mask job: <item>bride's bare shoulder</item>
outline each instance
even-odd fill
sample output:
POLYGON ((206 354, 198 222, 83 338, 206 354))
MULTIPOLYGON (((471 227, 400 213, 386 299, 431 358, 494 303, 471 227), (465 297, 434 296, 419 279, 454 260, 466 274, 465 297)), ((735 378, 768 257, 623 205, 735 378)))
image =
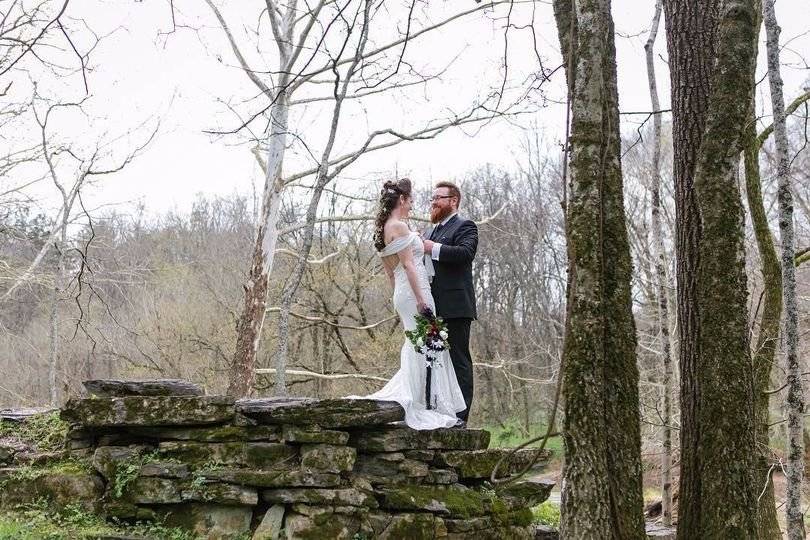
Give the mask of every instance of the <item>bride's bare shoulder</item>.
POLYGON ((384 227, 385 232, 387 237, 392 239, 407 235, 411 232, 406 223, 400 220, 396 219, 389 219, 386 223, 384 227))

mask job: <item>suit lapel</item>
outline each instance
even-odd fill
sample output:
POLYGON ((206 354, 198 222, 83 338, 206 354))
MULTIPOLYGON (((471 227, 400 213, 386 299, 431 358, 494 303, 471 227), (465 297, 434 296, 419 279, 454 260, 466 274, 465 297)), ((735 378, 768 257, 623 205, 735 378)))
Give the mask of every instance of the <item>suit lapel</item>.
POLYGON ((458 214, 456 214, 443 226, 439 232, 438 238, 436 240, 441 243, 441 239, 445 239, 449 236, 455 224, 458 219, 458 214))

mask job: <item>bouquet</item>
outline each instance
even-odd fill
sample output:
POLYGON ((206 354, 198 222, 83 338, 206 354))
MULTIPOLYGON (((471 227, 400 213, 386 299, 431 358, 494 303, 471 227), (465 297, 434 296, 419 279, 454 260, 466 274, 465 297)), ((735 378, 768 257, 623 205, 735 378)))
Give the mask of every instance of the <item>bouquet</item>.
POLYGON ((429 367, 440 365, 439 361, 440 353, 451 348, 448 339, 449 335, 445 324, 442 319, 435 316, 430 308, 426 308, 415 316, 417 326, 415 330, 409 331, 405 331, 406 336, 413 345, 416 352, 425 356, 426 366, 429 367))

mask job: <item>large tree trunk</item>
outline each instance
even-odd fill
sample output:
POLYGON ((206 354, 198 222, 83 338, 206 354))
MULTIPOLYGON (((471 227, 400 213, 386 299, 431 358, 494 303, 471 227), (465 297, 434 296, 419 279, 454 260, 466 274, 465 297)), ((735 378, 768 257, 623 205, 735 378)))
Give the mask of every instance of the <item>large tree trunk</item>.
POLYGON ((248 396, 252 390, 255 377, 256 357, 261 337, 266 311, 269 274, 272 269, 278 233, 277 225, 283 188, 282 168, 287 138, 287 125, 289 108, 287 92, 282 89, 278 94, 276 101, 271 109, 272 127, 269 144, 265 183, 262 202, 261 221, 258 226, 247 283, 244 286, 245 295, 243 309, 237 324, 237 343, 231 368, 228 394, 237 397, 248 396))
POLYGON ((798 356, 798 315, 794 259, 794 234, 792 193, 790 183, 790 168, 785 109, 779 60, 779 28, 775 13, 774 0, 764 0, 764 19, 767 37, 767 64, 773 114, 774 133, 777 161, 779 224, 782 247, 782 277, 785 314, 784 349, 787 372, 788 393, 787 398, 789 436, 787 468, 786 515, 788 538, 792 540, 804 539, 805 535, 801 503, 801 490, 804 471, 803 426, 804 398, 798 356))
POLYGON ((655 10, 648 39, 645 45, 646 61, 653 117, 653 149, 650 184, 651 200, 651 218, 658 322, 662 353, 662 440, 661 481, 662 495, 662 521, 665 526, 671 526, 672 510, 672 483, 671 479, 672 457, 672 406, 671 401, 673 380, 669 326, 669 313, 667 293, 666 262, 662 239, 663 235, 660 213, 661 204, 660 189, 661 179, 660 175, 661 143, 661 118, 660 107, 654 63, 654 47, 661 16, 663 0, 656 0, 655 10))
POLYGON ((568 538, 645 538, 642 505, 638 379, 635 352, 635 331, 630 298, 631 261, 623 203, 614 32, 609 0, 554 0, 555 18, 567 68, 572 112, 570 174, 570 199, 567 205, 567 231, 569 260, 568 311, 564 349, 563 385, 565 396, 564 436, 566 452, 563 486, 561 536, 568 538))
POLYGON ((681 475, 678 538, 756 538, 756 492, 752 471, 755 461, 753 374, 748 339, 743 213, 735 171, 753 95, 757 20, 754 0, 692 2, 687 0, 666 0, 667 32, 673 95, 673 120, 677 222, 678 286, 681 379, 681 475))

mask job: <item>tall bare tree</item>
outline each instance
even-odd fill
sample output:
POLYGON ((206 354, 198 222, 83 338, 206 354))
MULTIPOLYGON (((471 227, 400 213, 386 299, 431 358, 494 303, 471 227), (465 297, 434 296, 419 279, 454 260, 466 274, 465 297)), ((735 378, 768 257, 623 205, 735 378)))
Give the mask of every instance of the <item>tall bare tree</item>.
MULTIPOLYGON (((269 136, 257 138, 266 150, 264 159, 260 159, 265 175, 261 208, 251 263, 244 289, 244 302, 237 325, 237 341, 230 373, 229 394, 243 396, 251 392, 255 375, 256 359, 267 311, 268 279, 273 267, 279 233, 278 223, 282 200, 288 188, 314 176, 316 180, 308 186, 316 212, 321 193, 314 187, 320 182, 324 186, 338 174, 366 153, 390 147, 403 142, 431 138, 451 127, 493 118, 492 110, 480 103, 409 132, 388 128, 376 129, 354 150, 333 157, 329 134, 336 131, 342 106, 334 106, 342 92, 343 84, 351 82, 342 99, 356 100, 411 86, 423 85, 436 77, 415 72, 411 65, 405 77, 400 71, 407 64, 404 59, 409 44, 421 37, 483 10, 510 3, 506 0, 497 0, 458 10, 435 23, 419 26, 415 16, 419 3, 415 1, 405 6, 403 22, 396 38, 366 47, 355 56, 361 25, 353 29, 364 4, 364 0, 350 0, 342 4, 325 0, 304 7, 296 0, 257 3, 261 23, 255 35, 263 36, 268 25, 272 33, 271 41, 278 65, 259 70, 244 53, 222 11, 212 0, 205 0, 225 34, 242 71, 259 90, 268 103, 264 110, 242 123, 237 132, 265 113, 269 123, 269 136), (298 107, 332 103, 333 107, 323 132, 326 152, 315 158, 307 137, 290 124, 290 115, 298 107), (294 173, 284 173, 285 154, 291 145, 297 145, 312 158, 313 166, 294 173), (327 79, 335 90, 326 96, 317 91, 327 79)), ((386 20, 382 13, 403 13, 402 7, 381 2, 371 5, 369 18, 380 24, 386 20)), ((282 304, 290 302, 297 286, 294 278, 282 294, 282 304)), ((284 393, 284 369, 277 369, 277 392, 284 393)), ((283 308, 280 325, 283 332, 288 316, 283 308)), ((277 357, 280 366, 286 356, 283 346, 277 357)))
POLYGON ((658 94, 654 60, 654 46, 656 39, 664 0, 656 0, 654 13, 648 38, 645 44, 646 63, 653 118, 653 143, 650 171, 651 217, 653 253, 655 271, 658 324, 660 340, 662 367, 662 447, 661 478, 662 490, 662 521, 665 526, 671 526, 672 486, 672 388, 673 380, 669 326, 669 311, 667 291, 666 264, 666 257, 663 246, 663 233, 661 221, 661 108, 658 94))
POLYGON ((786 116, 780 63, 779 44, 780 29, 775 12, 775 0, 764 0, 764 23, 767 37, 766 46, 769 83, 773 116, 774 135, 777 159, 779 218, 783 294, 785 315, 784 330, 784 350, 788 389, 787 400, 788 424, 787 497, 786 512, 788 539, 793 540, 805 539, 804 518, 801 507, 801 492, 804 473, 804 453, 803 436, 804 398, 798 354, 798 313, 794 259, 795 251, 795 239, 793 211, 793 196, 790 181, 790 162, 786 122, 786 116))
POLYGON ((555 0, 554 11, 570 90, 571 124, 570 149, 570 196, 567 206, 566 230, 569 270, 566 323, 562 373, 565 401, 564 458, 561 536, 568 538, 645 538, 642 507, 639 405, 635 326, 631 306, 631 260, 626 228, 622 184, 614 30, 609 0, 555 0))
POLYGON ((753 374, 748 343, 747 298, 742 204, 735 171, 753 95, 758 13, 752 0, 690 2, 684 0, 665 0, 665 7, 672 93, 674 161, 677 219, 678 299, 681 387, 681 463, 678 538, 719 537, 756 538, 756 488, 753 480, 754 452, 753 374))

